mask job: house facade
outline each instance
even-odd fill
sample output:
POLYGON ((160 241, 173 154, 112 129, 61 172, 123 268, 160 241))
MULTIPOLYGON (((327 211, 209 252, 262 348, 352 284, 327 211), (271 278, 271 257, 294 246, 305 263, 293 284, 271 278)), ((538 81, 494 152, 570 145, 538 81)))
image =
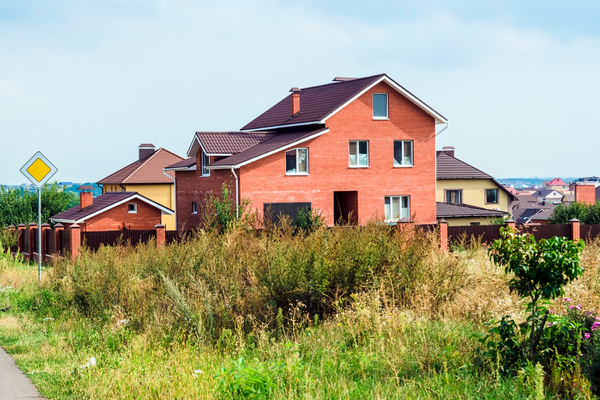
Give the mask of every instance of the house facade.
POLYGON ((94 198, 92 192, 93 186, 84 186, 79 188, 80 192, 80 204, 51 217, 50 220, 54 223, 61 223, 68 231, 73 224, 78 224, 83 232, 102 231, 139 230, 154 230, 156 225, 161 223, 163 215, 173 215, 173 211, 136 192, 115 191, 106 193, 94 198))
POLYGON ((284 212, 293 216, 295 210, 302 208, 320 210, 328 225, 347 222, 363 224, 372 219, 394 222, 413 220, 419 223, 436 223, 435 188, 435 147, 436 125, 448 124, 445 118, 383 73, 362 79, 336 78, 333 83, 301 89, 293 88, 291 94, 237 132, 196 132, 188 153, 189 159, 170 166, 165 170, 176 171, 178 225, 193 228, 201 224, 199 209, 209 192, 219 194, 224 182, 231 187, 237 203, 246 198, 259 214, 284 212))
POLYGON ((490 175, 478 169, 455 157, 455 149, 449 145, 436 153, 437 164, 436 174, 437 178, 437 187, 436 200, 438 204, 438 218, 445 218, 450 225, 486 224, 492 219, 496 219, 503 216, 507 216, 511 209, 511 203, 517 198, 512 193, 499 183, 490 175))
MULTIPOLYGON (((183 160, 183 158, 163 148, 155 149, 154 144, 141 144, 139 148, 138 159, 99 181, 98 184, 102 186, 103 194, 110 192, 135 192, 169 209, 175 210, 175 180, 173 172, 165 172, 164 168, 169 165, 183 160)), ((177 230, 175 214, 163 214, 160 222, 169 230, 177 230)))

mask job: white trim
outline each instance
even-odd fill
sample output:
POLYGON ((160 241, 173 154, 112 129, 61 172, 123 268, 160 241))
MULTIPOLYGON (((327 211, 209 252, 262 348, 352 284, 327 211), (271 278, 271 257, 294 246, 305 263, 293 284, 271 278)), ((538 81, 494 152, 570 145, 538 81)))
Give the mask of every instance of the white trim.
POLYGON ((351 168, 369 168, 370 166, 369 144, 369 140, 349 140, 348 145, 349 143, 348 152, 349 157, 348 162, 348 167, 351 168), (360 142, 366 142, 367 144, 367 165, 360 165, 359 163, 360 149, 360 142), (356 142, 356 151, 357 149, 356 160, 357 164, 355 165, 351 165, 350 162, 350 145, 352 142, 356 142))
POLYGON ((193 171, 197 170, 195 163, 193 166, 189 167, 184 167, 168 168, 164 168, 163 171, 193 171))
POLYGON ((307 147, 298 147, 296 148, 290 149, 285 152, 286 153, 285 157, 287 157, 287 152, 294 151, 295 151, 296 167, 296 171, 298 171, 298 150, 306 150, 306 172, 293 172, 287 172, 287 158, 285 158, 285 175, 288 176, 305 176, 309 175, 309 148, 307 147))
POLYGON ((128 203, 128 213, 133 214, 137 214, 137 203, 128 203), (134 206, 132 211, 129 209, 132 204, 134 206))
POLYGON ((207 168, 210 163, 210 155, 209 155, 203 151, 200 158, 202 163, 201 172, 201 177, 210 177, 210 170, 207 168), (205 161, 205 156, 208 160, 208 162, 205 167, 205 164, 204 166, 205 161), (206 175, 205 172, 205 168, 208 172, 206 175))
POLYGON ((208 167, 208 169, 231 169, 232 166, 237 169, 241 167, 276 153, 291 148, 307 141, 311 140, 324 134, 329 132, 328 128, 323 129, 314 134, 279 148, 263 154, 239 164, 233 165, 227 165, 208 167))
POLYGON ((239 130, 242 132, 250 132, 255 131, 270 130, 274 129, 292 127, 309 125, 320 124, 325 123, 322 121, 311 121, 313 122, 300 123, 296 124, 280 125, 274 126, 264 127, 253 129, 239 130))
POLYGON ((411 139, 405 140, 400 139, 398 140, 394 140, 393 157, 393 167, 396 168, 403 168, 414 167, 414 140, 409 140, 411 139), (404 149, 404 142, 411 142, 411 152, 410 156, 411 160, 411 164, 402 164, 396 165, 395 152, 395 143, 397 142, 402 142, 401 157, 401 159, 403 159, 404 149))

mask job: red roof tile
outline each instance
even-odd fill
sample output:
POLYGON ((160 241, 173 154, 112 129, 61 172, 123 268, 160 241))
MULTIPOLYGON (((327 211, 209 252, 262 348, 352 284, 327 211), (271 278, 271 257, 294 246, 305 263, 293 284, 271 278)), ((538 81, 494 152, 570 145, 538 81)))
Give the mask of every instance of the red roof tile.
POLYGON ((123 168, 99 181, 98 184, 144 184, 167 183, 173 183, 173 181, 163 174, 163 168, 169 165, 183 160, 183 158, 163 148, 159 148, 156 152, 149 157, 141 161, 135 161, 123 168))
POLYGON ((271 138, 277 134, 271 131, 251 132, 246 132, 234 131, 232 132, 196 132, 197 137, 208 154, 226 154, 228 155, 238 153, 271 138))

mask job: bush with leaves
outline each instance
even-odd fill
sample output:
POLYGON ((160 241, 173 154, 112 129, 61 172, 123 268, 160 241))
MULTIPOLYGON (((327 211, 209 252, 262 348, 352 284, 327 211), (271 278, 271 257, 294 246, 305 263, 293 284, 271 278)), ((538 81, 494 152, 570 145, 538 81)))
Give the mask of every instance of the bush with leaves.
POLYGON ((232 189, 224 182, 222 186, 221 196, 216 196, 211 192, 207 197, 202 208, 202 226, 206 229, 210 230, 215 229, 223 233, 240 220, 249 225, 253 225, 253 215, 248 210, 250 204, 247 199, 243 199, 238 207, 235 199, 232 195, 232 189))
POLYGON ((298 213, 296 218, 295 225, 298 229, 301 229, 310 232, 320 228, 324 226, 324 219, 321 212, 317 210, 303 208, 298 210, 298 213))
POLYGON ((571 219, 576 218, 583 224, 600 224, 600 202, 596 202, 595 204, 588 204, 581 202, 573 202, 568 205, 561 204, 557 205, 549 219, 549 223, 554 224, 567 224, 571 219))

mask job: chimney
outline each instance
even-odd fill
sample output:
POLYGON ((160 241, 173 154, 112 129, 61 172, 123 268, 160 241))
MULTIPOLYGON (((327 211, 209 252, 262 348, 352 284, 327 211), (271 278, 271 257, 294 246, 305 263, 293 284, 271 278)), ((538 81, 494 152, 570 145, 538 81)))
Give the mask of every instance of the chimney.
POLYGON ((577 184, 575 187, 575 201, 584 203, 592 205, 596 203, 595 194, 595 187, 594 183, 581 182, 577 182, 577 184))
POLYGON ((455 152, 455 148, 451 146, 445 146, 442 148, 442 152, 443 152, 453 157, 454 157, 455 152))
POLYGON ((80 190, 80 210, 92 205, 93 203, 93 193, 94 187, 90 185, 85 185, 78 187, 79 192, 80 190))
POLYGON ((140 162, 149 157, 155 153, 155 146, 152 144, 148 144, 144 143, 139 146, 139 162, 140 162))
POLYGON ((300 89, 296 87, 294 87, 289 91, 292 92, 291 99, 291 115, 294 116, 300 112, 300 89))

